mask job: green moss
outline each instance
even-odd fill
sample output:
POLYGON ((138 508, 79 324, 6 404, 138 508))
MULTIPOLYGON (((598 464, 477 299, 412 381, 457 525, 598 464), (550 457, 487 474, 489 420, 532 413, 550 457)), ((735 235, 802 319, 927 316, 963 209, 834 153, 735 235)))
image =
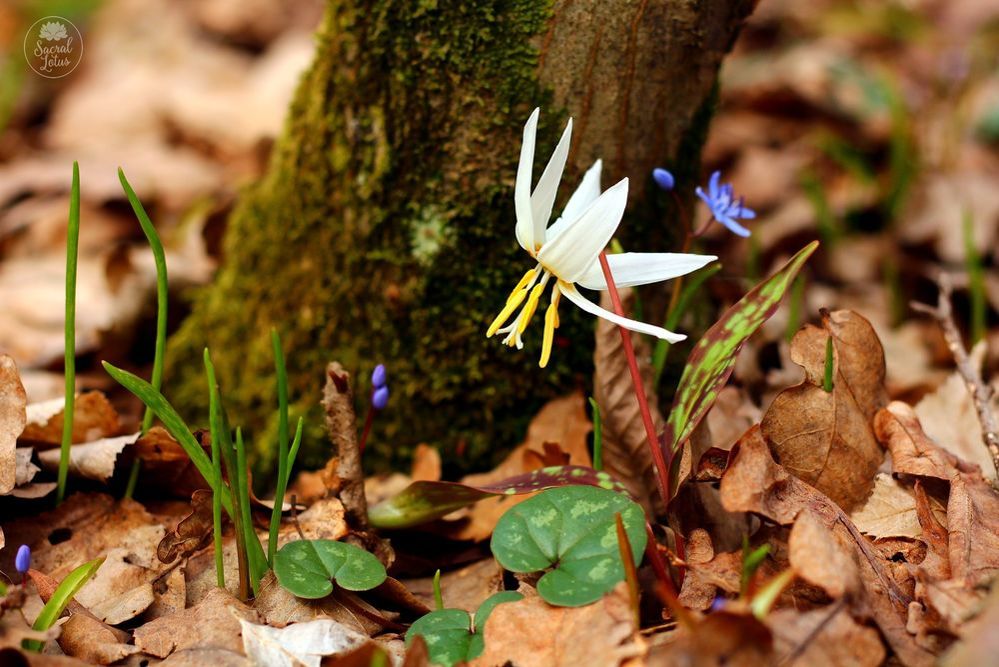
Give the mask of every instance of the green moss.
MULTIPOLYGON (((562 335, 574 344, 557 349, 548 370, 537 369, 539 324, 529 331, 527 349, 517 352, 485 338, 484 330, 529 262, 514 240, 512 192, 522 125, 533 106, 546 97, 535 80, 538 40, 550 12, 549 3, 525 0, 468 3, 354 2, 331 0, 319 35, 317 58, 301 83, 265 178, 244 193, 228 224, 224 264, 214 285, 196 294, 193 313, 170 342, 167 393, 182 412, 196 420, 205 418, 204 389, 196 356, 205 344, 210 345, 233 420, 254 433, 257 468, 264 480, 274 462, 275 391, 268 329, 276 325, 286 345, 292 399, 310 424, 302 464, 319 465, 330 452, 317 408, 326 361, 337 359, 355 371, 359 397, 367 395, 367 375, 379 361, 389 368, 392 400, 373 429, 371 457, 376 464, 398 463, 420 441, 451 449, 464 441, 469 461, 489 461, 518 442, 528 419, 543 402, 589 371, 591 324, 566 307, 562 335)), ((563 117, 548 108, 538 146, 553 145, 563 117)))

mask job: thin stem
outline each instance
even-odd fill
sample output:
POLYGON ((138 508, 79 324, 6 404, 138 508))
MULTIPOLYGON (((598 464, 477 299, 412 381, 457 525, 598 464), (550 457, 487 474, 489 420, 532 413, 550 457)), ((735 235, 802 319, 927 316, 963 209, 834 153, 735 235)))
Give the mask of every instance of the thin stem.
POLYGON ((603 469, 602 458, 602 423, 599 405, 595 399, 591 397, 588 399, 592 409, 593 435, 593 444, 592 467, 599 471, 603 469))
POLYGON ((219 588, 225 588, 225 580, 222 537, 222 496, 220 492, 222 485, 221 456, 219 442, 212 437, 211 444, 211 449, 213 472, 213 481, 212 500, 213 522, 214 553, 217 578, 217 584, 219 588))
MULTIPOLYGON (((168 276, 164 248, 155 227, 125 176, 123 170, 119 168, 118 173, 121 184, 151 248, 156 269, 157 297, 157 312, 155 345, 151 384, 157 391, 161 390, 162 382, 168 308, 168 276)), ((125 498, 132 498, 137 483, 140 467, 140 459, 134 459, 125 492, 125 498)), ((154 412, 147 406, 142 420, 141 433, 145 434, 153 424, 154 412)))
POLYGON ((239 486, 239 502, 242 515, 242 526, 244 533, 244 541, 247 546, 248 574, 250 582, 254 595, 259 594, 259 584, 261 575, 266 569, 266 563, 261 564, 253 554, 259 553, 259 539, 254 528, 250 508, 248 473, 246 454, 241 428, 237 427, 235 440, 237 464, 237 479, 239 486), (250 549, 250 545, 256 543, 258 549, 250 549))
POLYGON ((639 599, 639 586, 633 551, 624 526, 621 512, 616 512, 615 517, 617 539, 618 545, 629 593, 629 599, 633 615, 634 630, 638 630, 641 625, 639 599))
POLYGON ((678 621, 691 628, 692 622, 690 616, 678 599, 675 586, 670 576, 664 559, 659 550, 658 544, 650 524, 646 522, 646 532, 647 536, 646 549, 646 554, 660 583, 656 590, 664 603, 678 620, 678 621))
POLYGON ((277 389, 279 409, 278 416, 278 478, 275 493, 274 504, 269 527, 268 562, 273 567, 276 551, 284 496, 289 475, 288 464, 289 443, 288 422, 288 394, 286 365, 279 335, 276 329, 271 329, 271 336, 277 379, 277 389))
MULTIPOLYGON (((656 468, 658 488, 664 503, 667 506, 670 500, 668 469, 662 450, 658 444, 655 428, 652 418, 629 331, 622 327, 618 327, 622 340, 622 347, 625 353, 632 379, 634 390, 641 414, 648 442, 656 468)), ((599 258, 600 264, 603 272, 615 313, 621 317, 625 317, 619 294, 605 252, 601 251, 599 258)))
POLYGON ((368 436, 369 436, 373 421, 374 414, 376 411, 373 405, 369 405, 360 437, 358 446, 359 454, 363 454, 368 436))
POLYGON ((63 417, 63 427, 57 481, 57 490, 56 505, 61 504, 65 496, 74 420, 75 398, 75 328, 76 292, 80 218, 80 184, 78 163, 74 161, 73 168, 70 207, 67 234, 67 247, 65 288, 65 353, 64 357, 65 375, 65 397, 63 417))

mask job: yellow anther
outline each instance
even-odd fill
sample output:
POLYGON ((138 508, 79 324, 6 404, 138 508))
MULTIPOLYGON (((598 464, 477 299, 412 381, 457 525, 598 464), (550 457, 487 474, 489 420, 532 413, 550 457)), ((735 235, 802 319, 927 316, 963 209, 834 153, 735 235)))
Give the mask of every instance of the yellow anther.
POLYGON ((557 286, 553 290, 552 299, 545 316, 545 324, 543 336, 542 354, 539 363, 540 368, 545 368, 549 360, 553 342, 555 329, 559 326, 559 319, 557 310, 560 296, 557 286))
POLYGON ((525 306, 520 318, 517 330, 518 334, 522 334, 528 325, 535 312, 544 286, 543 282, 535 286, 532 290, 529 298, 525 306))
POLYGON ((520 291, 528 285, 531 281, 536 272, 535 268, 526 272, 512 291, 508 297, 507 304, 515 299, 520 291))
POLYGON ((500 313, 494 320, 487 331, 487 337, 493 336, 496 332, 506 321, 515 310, 520 306, 529 291, 525 288, 513 293, 500 313))

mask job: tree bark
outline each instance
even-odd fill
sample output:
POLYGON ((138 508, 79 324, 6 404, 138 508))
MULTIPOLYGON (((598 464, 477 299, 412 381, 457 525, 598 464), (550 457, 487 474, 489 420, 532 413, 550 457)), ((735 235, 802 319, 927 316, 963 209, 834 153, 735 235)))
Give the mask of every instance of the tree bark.
POLYGON ((485 338, 485 329, 530 261, 514 241, 513 186, 523 125, 534 106, 542 106, 536 162, 542 167, 569 115, 574 117, 573 143, 562 198, 597 157, 604 158, 604 187, 627 175, 631 180, 631 202, 619 235, 626 247, 646 251, 669 250, 672 235, 663 220, 668 204, 648 178, 653 166, 668 166, 689 184, 697 177, 699 152, 710 116, 718 67, 755 2, 751 0, 486 0, 471 2, 370 0, 328 0, 314 63, 303 77, 265 178, 245 192, 229 221, 222 266, 214 284, 197 295, 192 314, 170 342, 168 395, 184 413, 202 416, 203 383, 196 362, 204 345, 210 344, 231 414, 254 432, 260 471, 266 471, 274 456, 274 383, 268 329, 277 326, 286 344, 292 397, 311 417, 311 437, 303 447, 308 463, 322 464, 321 414, 315 408, 327 357, 336 356, 359 377, 358 396, 368 395, 364 379, 377 362, 389 367, 392 401, 376 420, 370 453, 383 462, 424 441, 451 448, 462 442, 470 460, 495 456, 518 442, 528 419, 543 401, 588 377, 592 362, 592 322, 566 306, 551 365, 537 368, 540 329, 526 332, 526 350, 517 352, 485 338))

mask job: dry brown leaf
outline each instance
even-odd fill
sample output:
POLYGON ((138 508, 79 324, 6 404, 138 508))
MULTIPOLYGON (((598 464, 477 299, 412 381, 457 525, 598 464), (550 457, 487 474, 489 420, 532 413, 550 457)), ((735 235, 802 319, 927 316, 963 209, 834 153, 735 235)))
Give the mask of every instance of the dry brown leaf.
POLYGON ((767 618, 767 623, 773 633, 777 663, 783 665, 796 665, 812 667, 879 667, 887 654, 876 629, 858 624, 847 612, 845 604, 834 604, 827 607, 804 611, 787 608, 775 610, 767 618))
POLYGON ((715 554, 708 531, 698 528, 690 532, 685 547, 685 560, 687 570, 679 596, 680 600, 685 607, 701 611, 708 609, 714 601, 720 589, 729 593, 739 593, 742 562, 742 554, 734 552, 715 554))
POLYGON ((963 637, 943 657, 940 663, 942 667, 979 667, 992 664, 999 653, 999 633, 995 632, 999 624, 999 585, 993 585, 992 589, 976 617, 965 624, 963 637))
POLYGON ((112 549, 107 554, 104 562, 91 579, 75 596, 76 600, 86 607, 99 619, 111 625, 118 625, 135 617, 143 612, 153 603, 155 598, 151 581, 156 577, 156 571, 129 562, 130 555, 126 549, 112 549))
POLYGON ((439 481, 441 478, 441 458, 437 448, 424 444, 419 444, 414 451, 412 466, 410 476, 413 481, 439 481))
POLYGON ((3 354, 0 358, 0 495, 6 495, 17 485, 17 464, 16 443, 26 424, 26 412, 27 398, 15 362, 9 355, 3 354))
POLYGON ((334 656, 347 653, 368 641, 368 637, 330 619, 318 619, 290 625, 284 628, 275 628, 241 620, 244 652, 253 664, 263 667, 318 667, 323 656, 334 656))
POLYGON ((772 635, 768 628, 751 614, 730 612, 722 609, 697 620, 692 628, 681 628, 671 643, 651 652, 646 664, 650 667, 673 667, 678 664, 693 667, 714 667, 722 664, 728 667, 754 667, 773 664, 772 635))
POLYGON ((150 621, 182 611, 186 606, 186 584, 185 571, 181 566, 171 570, 167 575, 156 580, 153 585, 154 599, 153 604, 143 613, 143 620, 150 621))
MULTIPOLYGON (((446 608, 463 609, 472 613, 491 594, 502 590, 503 578, 503 571, 494 559, 488 558, 471 564, 456 570, 446 572, 441 575, 441 586, 446 608)), ((433 585, 433 577, 424 577, 419 579, 410 579, 403 582, 408 590, 427 606, 432 605, 434 600, 433 585)))
POLYGON ((891 454, 893 472, 904 474, 949 481, 954 470, 960 467, 970 471, 972 468, 941 448, 926 436, 914 411, 909 405, 898 401, 894 401, 874 415, 874 430, 879 440, 884 444, 891 454))
POLYGON ((254 608, 267 624, 276 627, 283 627, 290 624, 309 621, 319 618, 327 618, 332 619, 356 632, 370 636, 382 631, 382 626, 370 619, 351 610, 331 596, 318 600, 307 600, 298 598, 279 585, 273 573, 269 571, 261 581, 260 592, 254 602, 254 608))
MULTIPOLYGON (((116 461, 123 450, 128 446, 133 444, 140 436, 138 432, 133 434, 102 439, 75 445, 70 449, 69 472, 75 476, 98 481, 105 482, 114 474, 116 461)), ((57 449, 49 449, 38 453, 39 460, 45 468, 51 471, 58 470, 61 452, 57 449)))
MULTIPOLYGON (((600 409, 604 469, 624 484, 647 512, 652 511, 658 494, 655 471, 642 416, 635 394, 627 359, 624 353, 620 330, 615 324, 599 318, 596 329, 596 343, 594 353, 594 397, 600 409)), ((633 337, 633 344, 654 424, 658 434, 662 429, 664 421, 657 407, 648 345, 642 337, 633 337)), ((634 299, 634 290, 626 288, 619 291, 626 311, 634 299)), ((601 296, 601 306, 609 309, 613 308, 606 291, 601 296)))
POLYGON ((73 614, 63 625, 58 641, 60 647, 68 655, 93 664, 110 665, 138 652, 138 648, 125 642, 122 637, 98 620, 85 614, 73 614))
POLYGON ((178 523, 175 529, 166 535, 157 547, 157 558, 163 563, 170 564, 179 557, 185 557, 204 547, 212 537, 213 527, 212 491, 208 490, 199 490, 194 492, 191 498, 191 512, 178 523))
MULTIPOLYGON (((880 473, 876 476, 874 489, 870 497, 850 515, 851 520, 861 532, 873 538, 898 537, 919 538, 923 532, 917 515, 916 500, 912 491, 887 473, 880 473)), ((946 516, 943 508, 937 503, 933 503, 932 510, 939 518, 945 520, 946 516)))
POLYGON ((975 473, 958 472, 953 475, 947 509, 949 554, 952 576, 970 587, 987 586, 999 571, 999 495, 991 484, 975 473))
POLYGON ((470 667, 488 667, 511 663, 521 667, 576 667, 580 665, 616 665, 625 659, 638 656, 642 651, 638 644, 631 640, 632 630, 631 613, 625 586, 622 582, 614 591, 595 603, 587 606, 574 608, 551 606, 531 591, 521 600, 496 606, 485 625, 485 652, 469 663, 470 667))
POLYGON ((135 630, 134 637, 135 645, 144 652, 163 659, 175 651, 197 648, 213 648, 239 652, 242 648, 240 619, 255 622, 259 621, 256 612, 237 600, 226 591, 216 588, 195 606, 173 615, 156 619, 135 630))
POLYGON ((807 509, 831 527, 841 545, 847 547, 860 572, 862 584, 860 605, 868 609, 896 654, 907 665, 929 665, 933 663, 933 655, 918 645, 907 631, 904 623, 911 598, 895 582, 883 558, 851 522, 838 506, 821 493, 790 474, 781 466, 775 463, 759 430, 754 428, 740 440, 738 453, 722 479, 721 486, 722 504, 730 511, 754 512, 782 525, 791 525, 800 512, 807 509))
MULTIPOLYGON (((118 435, 120 431, 119 416, 102 392, 92 391, 80 394, 75 399, 72 438, 72 443, 84 443, 118 435)), ((57 399, 35 407, 28 405, 28 422, 19 440, 31 443, 39 450, 58 446, 61 442, 63 426, 63 399, 57 399)))
POLYGON ((232 650, 213 648, 193 648, 175 651, 165 660, 158 663, 158 667, 203 667, 208 664, 214 667, 253 667, 251 662, 240 653, 232 650))
POLYGON ((822 492, 847 511, 862 503, 872 490, 874 474, 883 459, 883 453, 871 430, 870 418, 885 401, 884 378, 885 370, 883 353, 875 333, 867 321, 850 310, 824 314, 823 328, 807 325, 796 334, 791 343, 791 358, 805 369, 806 381, 783 391, 774 400, 764 416, 761 428, 777 459, 785 469, 822 492), (830 336, 833 341, 835 370, 833 391, 827 392, 822 388, 827 343, 830 336))
POLYGON ((788 544, 790 562, 797 576, 807 582, 824 590, 832 599, 837 600, 844 597, 853 598, 858 594, 861 585, 859 571, 856 563, 843 545, 839 543, 826 521, 817 514, 806 508, 799 513, 791 529, 788 544))
POLYGON ((22 487, 30 483, 39 470, 41 469, 32 462, 33 448, 18 448, 15 450, 16 460, 15 483, 17 487, 22 487))

